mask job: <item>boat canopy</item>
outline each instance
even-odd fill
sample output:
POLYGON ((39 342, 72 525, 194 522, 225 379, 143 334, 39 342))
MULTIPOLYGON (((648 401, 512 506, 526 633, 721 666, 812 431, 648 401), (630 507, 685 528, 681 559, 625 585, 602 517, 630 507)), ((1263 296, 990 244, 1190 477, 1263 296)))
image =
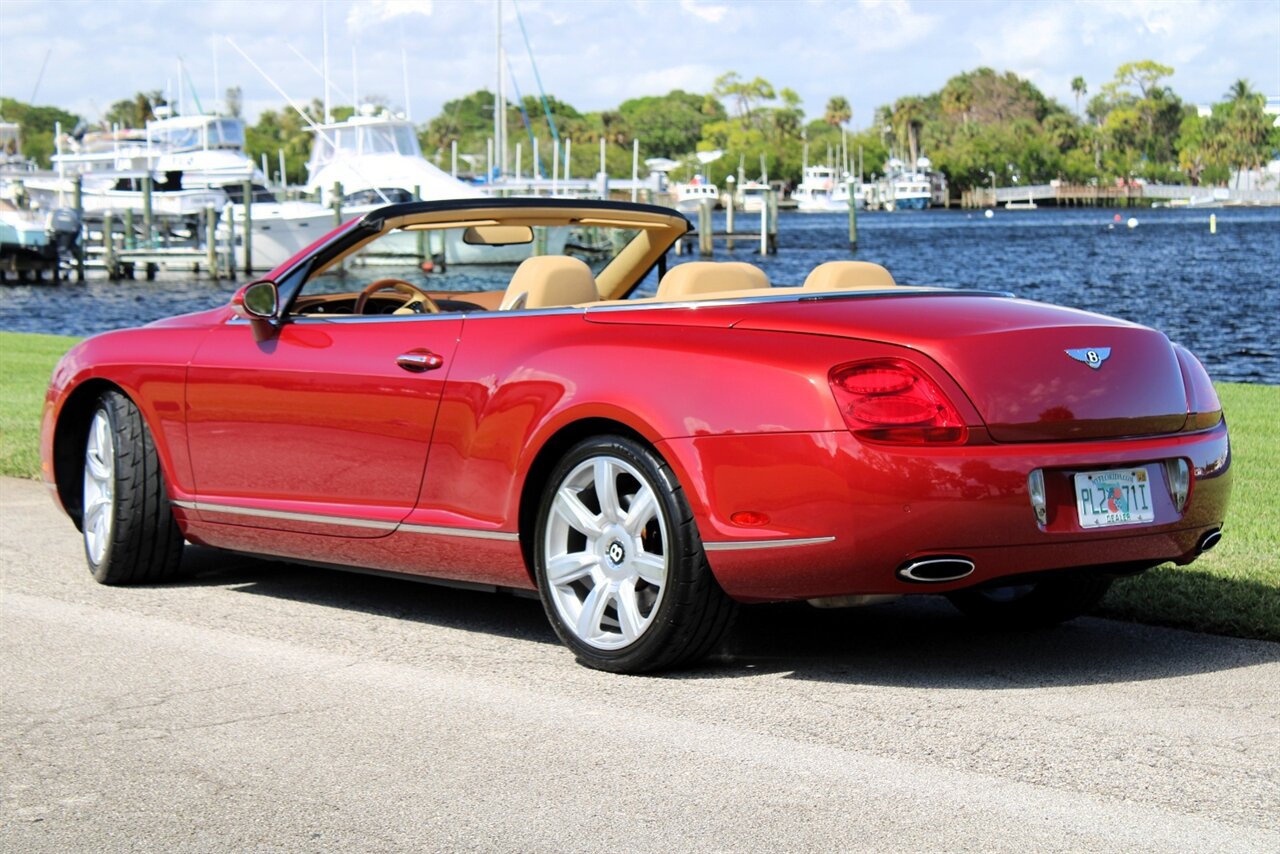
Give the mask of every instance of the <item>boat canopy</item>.
POLYGON ((316 137, 311 158, 311 167, 316 170, 332 161, 343 157, 391 154, 420 159, 422 155, 415 131, 411 123, 398 121, 380 121, 375 123, 349 123, 341 125, 322 126, 316 137))
POLYGON ((148 142, 175 152, 219 148, 242 149, 245 143, 245 126, 242 119, 231 117, 207 116, 185 116, 147 123, 148 142))

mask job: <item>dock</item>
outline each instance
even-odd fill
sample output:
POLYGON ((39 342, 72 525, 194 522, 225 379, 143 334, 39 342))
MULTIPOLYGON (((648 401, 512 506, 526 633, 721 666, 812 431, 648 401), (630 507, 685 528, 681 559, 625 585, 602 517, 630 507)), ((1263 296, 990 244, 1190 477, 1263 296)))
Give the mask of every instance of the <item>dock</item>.
POLYGON ((1149 184, 1135 181, 1112 185, 1084 185, 1053 181, 1046 184, 992 188, 976 188, 962 193, 960 207, 970 209, 994 208, 1012 204, 1014 208, 1045 205, 1060 207, 1139 207, 1163 206, 1178 207, 1252 205, 1280 205, 1280 190, 1265 190, 1179 185, 1149 184))

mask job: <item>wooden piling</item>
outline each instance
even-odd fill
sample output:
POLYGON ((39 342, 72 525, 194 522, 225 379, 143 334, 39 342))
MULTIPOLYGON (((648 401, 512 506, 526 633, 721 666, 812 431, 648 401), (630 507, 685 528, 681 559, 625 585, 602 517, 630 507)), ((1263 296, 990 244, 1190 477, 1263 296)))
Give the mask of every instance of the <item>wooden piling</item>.
POLYGON ((154 215, 152 202, 153 182, 152 176, 149 171, 142 179, 143 197, 143 213, 144 245, 148 248, 152 248, 154 236, 154 215))
POLYGON ((848 233, 849 247, 851 252, 856 252, 857 248, 857 215, 856 198, 854 190, 854 181, 847 182, 848 192, 848 233))
POLYGON ((768 198, 772 191, 766 191, 764 201, 760 209, 760 235, 759 254, 762 256, 768 254, 768 231, 769 209, 768 198))
POLYGON ((210 205, 205 208, 204 215, 205 221, 206 261, 210 277, 216 279, 218 272, 216 232, 216 217, 214 207, 210 205))
POLYGON ((342 208, 343 188, 341 182, 335 182, 332 189, 332 198, 331 202, 334 212, 334 226, 336 227, 342 224, 342 208))
POLYGON ((103 259, 109 279, 114 281, 118 278, 117 274, 113 230, 113 213, 109 210, 104 213, 103 226, 103 259))
MULTIPOLYGON (((427 232, 419 229, 416 233, 416 249, 417 259, 420 265, 427 259, 427 232)), ((416 184, 413 188, 413 193, 415 200, 421 200, 421 186, 416 184)), ((456 140, 455 142, 455 159, 456 157, 456 140)), ((454 167, 456 171, 456 161, 454 167)))
POLYGON ((81 175, 76 175, 73 184, 73 206, 76 213, 77 223, 80 230, 80 238, 76 256, 76 269, 77 281, 81 282, 85 281, 85 258, 87 247, 87 234, 84 224, 83 195, 83 180, 81 175))
POLYGON ((726 210, 726 228, 727 234, 726 247, 731 253, 734 249, 734 240, 733 236, 735 228, 735 208, 733 196, 730 193, 729 200, 729 204, 726 210))
POLYGON ((767 195, 766 207, 768 212, 768 232, 766 244, 768 250, 768 254, 776 254, 777 250, 778 206, 778 195, 776 191, 769 191, 767 195))
POLYGON ((134 221, 134 213, 132 208, 126 208, 124 215, 124 233, 121 247, 127 250, 135 248, 134 221))
POLYGON ((698 216, 699 252, 701 256, 708 257, 713 255, 712 206, 711 199, 703 199, 699 205, 698 216))
MULTIPOLYGON (((242 186, 244 214, 243 222, 244 228, 243 244, 244 248, 244 272, 247 277, 251 277, 253 272, 252 259, 252 203, 253 187, 251 179, 246 179, 242 186)), ((229 222, 234 218, 229 205, 227 210, 229 222)), ((231 262, 234 267, 234 251, 231 262)))

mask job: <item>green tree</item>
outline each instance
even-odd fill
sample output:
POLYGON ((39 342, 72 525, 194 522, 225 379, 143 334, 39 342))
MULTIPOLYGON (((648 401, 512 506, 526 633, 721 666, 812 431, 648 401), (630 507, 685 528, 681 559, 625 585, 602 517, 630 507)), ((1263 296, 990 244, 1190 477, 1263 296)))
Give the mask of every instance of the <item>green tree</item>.
POLYGON ((0 116, 19 125, 19 141, 23 155, 45 169, 50 166, 50 158, 55 152, 55 129, 59 123, 65 133, 70 133, 81 121, 79 116, 56 107, 31 105, 5 97, 0 99, 0 116))
POLYGON ((674 90, 663 96, 647 96, 624 101, 619 107, 618 112, 633 137, 641 140, 645 156, 677 159, 695 150, 702 136, 703 127, 710 122, 723 121, 726 116, 724 108, 714 97, 674 90))
POLYGON ((155 108, 168 104, 162 92, 158 90, 147 92, 139 91, 131 98, 118 101, 112 104, 103 117, 103 123, 108 127, 117 124, 124 128, 144 128, 147 122, 156 119, 155 108))
POLYGON ((773 100, 776 96, 773 87, 769 82, 758 76, 748 82, 735 71, 730 71, 717 78, 712 93, 719 98, 732 98, 735 105, 734 117, 741 121, 744 127, 751 125, 756 110, 762 102, 773 100))
POLYGON ((1078 117, 1080 111, 1080 101, 1081 97, 1087 94, 1087 85, 1085 79, 1081 76, 1075 76, 1071 83, 1071 88, 1075 96, 1076 104, 1076 112, 1078 117))
POLYGON ((853 111, 847 99, 842 96, 833 96, 827 102, 823 120, 826 124, 836 127, 843 125, 852 119, 853 111))

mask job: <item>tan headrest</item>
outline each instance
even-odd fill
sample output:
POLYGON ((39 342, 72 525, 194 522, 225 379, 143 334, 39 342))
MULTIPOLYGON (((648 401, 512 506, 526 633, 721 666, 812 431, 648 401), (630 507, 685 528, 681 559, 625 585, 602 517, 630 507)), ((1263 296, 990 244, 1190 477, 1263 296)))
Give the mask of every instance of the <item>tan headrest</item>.
POLYGON ((669 300, 675 300, 695 298, 701 294, 728 291, 769 288, 770 284, 766 274, 757 267, 745 262, 686 262, 670 269, 662 279, 657 290, 657 298, 669 300))
POLYGON ((869 262, 857 261, 834 261, 821 264, 810 273, 802 286, 810 290, 842 290, 875 289, 895 287, 896 283, 889 271, 881 265, 869 262))
POLYGON ((598 301, 599 295, 592 272, 584 262, 574 257, 549 255, 531 257, 523 261, 515 272, 500 305, 500 310, 527 309, 567 306, 598 301))

